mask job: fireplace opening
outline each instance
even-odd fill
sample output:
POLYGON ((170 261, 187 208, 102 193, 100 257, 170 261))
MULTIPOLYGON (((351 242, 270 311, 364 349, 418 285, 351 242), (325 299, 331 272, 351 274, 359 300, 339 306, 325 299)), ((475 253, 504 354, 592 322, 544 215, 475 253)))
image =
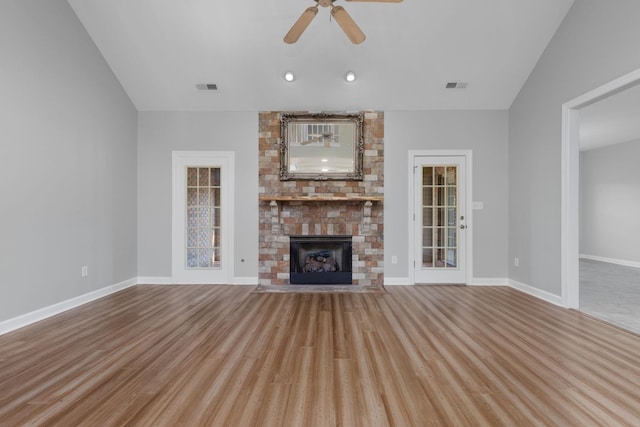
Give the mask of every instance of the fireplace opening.
POLYGON ((352 236, 290 236, 290 284, 352 284, 352 236))

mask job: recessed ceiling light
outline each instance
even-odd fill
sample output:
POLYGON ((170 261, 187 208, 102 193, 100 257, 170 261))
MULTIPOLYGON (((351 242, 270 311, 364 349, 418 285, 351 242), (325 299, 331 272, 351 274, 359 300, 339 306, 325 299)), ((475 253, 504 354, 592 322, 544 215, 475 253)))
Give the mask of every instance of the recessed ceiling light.
POLYGON ((348 82, 352 82, 356 80, 356 76, 354 72, 352 71, 350 71, 345 74, 345 80, 348 82))
POLYGON ((291 71, 286 71, 284 74, 284 79, 288 82, 292 82, 295 80, 295 76, 293 72, 291 71))

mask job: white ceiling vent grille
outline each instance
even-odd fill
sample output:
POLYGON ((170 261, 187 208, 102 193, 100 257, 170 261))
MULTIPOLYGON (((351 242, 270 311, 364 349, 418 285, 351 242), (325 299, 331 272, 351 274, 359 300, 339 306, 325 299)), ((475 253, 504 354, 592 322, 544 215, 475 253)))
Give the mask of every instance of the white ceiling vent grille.
POLYGON ((446 89, 466 89, 468 85, 468 83, 466 82, 447 82, 445 86, 446 89))
POLYGON ((218 87, 217 84, 213 84, 209 83, 209 84, 202 83, 200 84, 196 84, 196 89, 199 91, 218 91, 218 87))

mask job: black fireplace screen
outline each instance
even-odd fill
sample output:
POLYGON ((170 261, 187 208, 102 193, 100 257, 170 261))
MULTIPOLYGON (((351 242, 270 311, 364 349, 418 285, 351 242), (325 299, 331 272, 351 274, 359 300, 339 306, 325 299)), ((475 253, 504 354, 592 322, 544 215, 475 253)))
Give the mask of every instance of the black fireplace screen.
POLYGON ((290 284, 352 284, 352 236, 290 236, 290 284))

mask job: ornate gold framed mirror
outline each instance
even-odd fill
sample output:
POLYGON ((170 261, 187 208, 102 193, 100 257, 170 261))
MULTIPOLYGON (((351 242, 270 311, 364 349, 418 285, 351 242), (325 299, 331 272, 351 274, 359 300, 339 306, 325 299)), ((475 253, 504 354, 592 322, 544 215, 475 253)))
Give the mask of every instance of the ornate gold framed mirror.
POLYGON ((363 180, 363 175, 364 134, 363 130, 364 120, 364 113, 283 113, 281 117, 280 172, 280 180, 363 180))

